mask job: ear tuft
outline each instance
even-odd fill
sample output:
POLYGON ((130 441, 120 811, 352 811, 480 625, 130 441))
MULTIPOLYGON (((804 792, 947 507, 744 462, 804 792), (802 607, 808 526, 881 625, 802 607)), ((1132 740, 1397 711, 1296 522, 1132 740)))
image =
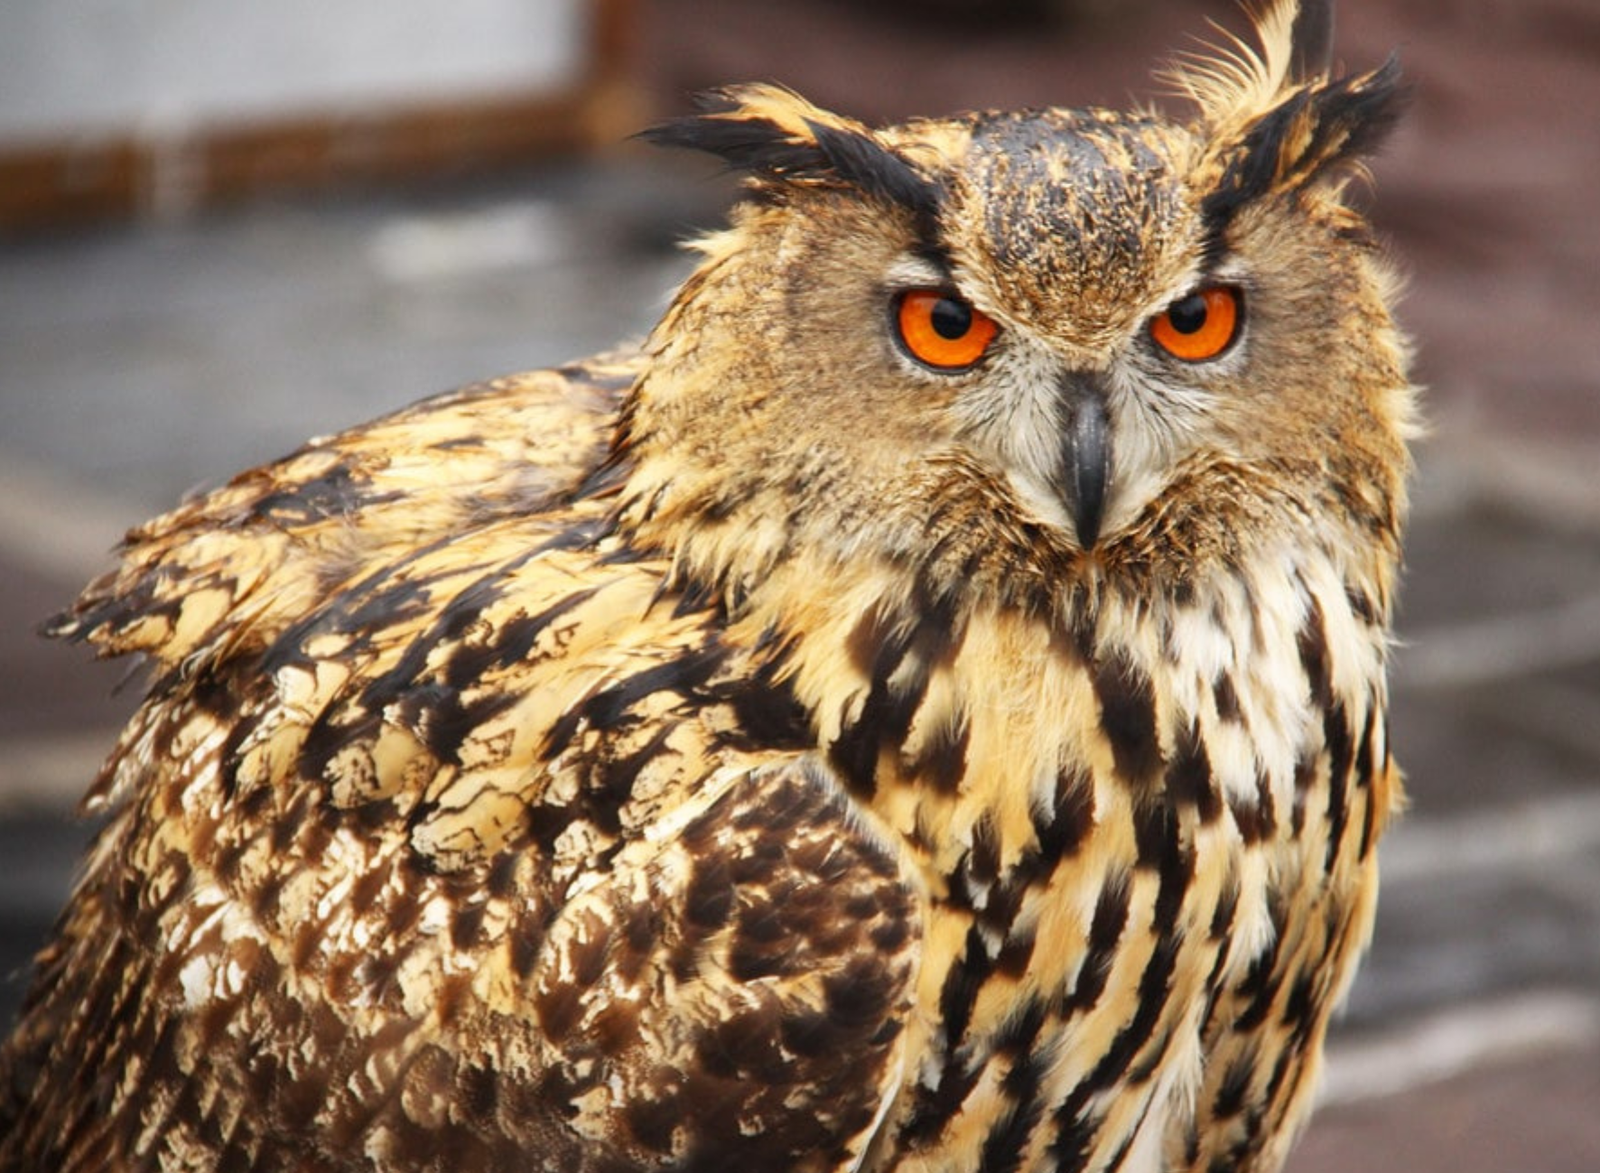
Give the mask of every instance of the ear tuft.
POLYGON ((807 114, 821 113, 797 96, 774 87, 747 87, 712 90, 697 96, 698 114, 673 119, 643 131, 637 136, 656 145, 704 151, 722 158, 732 168, 777 178, 813 167, 818 159, 815 144, 806 126, 807 114))
POLYGON ((773 86, 748 86, 709 92, 701 98, 701 114, 675 119, 642 132, 640 137, 658 145, 696 149, 719 156, 732 168, 747 172, 758 184, 774 188, 790 185, 848 188, 887 204, 907 209, 925 224, 936 219, 941 188, 902 156, 885 145, 864 125, 822 110, 789 91, 773 86))
POLYGON ((1203 215, 1214 231, 1222 229, 1240 207, 1275 192, 1299 191, 1372 155, 1391 131, 1404 109, 1410 91, 1401 83, 1398 59, 1392 55, 1381 68, 1358 76, 1325 81, 1290 91, 1282 101, 1247 125, 1237 139, 1223 144, 1219 152, 1220 176, 1203 202, 1203 215))

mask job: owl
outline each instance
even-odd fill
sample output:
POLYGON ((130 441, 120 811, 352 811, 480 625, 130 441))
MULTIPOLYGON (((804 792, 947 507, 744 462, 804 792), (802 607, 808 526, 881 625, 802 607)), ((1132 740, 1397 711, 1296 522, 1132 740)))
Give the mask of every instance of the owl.
POLYGON ((715 154, 746 175, 742 196, 647 341, 626 351, 450 393, 305 447, 130 532, 119 563, 52 624, 54 633, 148 659, 149 689, 85 800, 104 820, 0 1060, 0 1167, 47 1170, 1040 1171, 1277 1170, 1309 1108, 1325 1034, 1373 923, 1377 843, 1402 794, 1388 744, 1386 666, 1414 409, 1391 269, 1346 191, 1395 119, 1403 93, 1394 64, 1352 75, 1329 68, 1329 6, 1278 2, 1257 15, 1260 50, 1236 43, 1174 68, 1191 115, 1058 109, 976 113, 873 129, 770 86, 730 89, 649 137, 715 154))

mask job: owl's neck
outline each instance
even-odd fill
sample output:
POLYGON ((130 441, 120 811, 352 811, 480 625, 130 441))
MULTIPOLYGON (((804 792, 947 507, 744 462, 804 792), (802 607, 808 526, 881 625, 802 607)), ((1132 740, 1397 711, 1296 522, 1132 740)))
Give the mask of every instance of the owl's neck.
POLYGON ((736 637, 783 650, 780 670, 813 720, 819 747, 860 798, 921 856, 933 887, 944 894, 984 884, 1043 853, 1062 852, 1090 825, 1159 797, 1196 807, 1205 818, 1230 818, 1247 838, 1294 808, 1297 765, 1333 703, 1359 722, 1382 705, 1390 564, 1359 570, 1344 564, 1337 548, 1287 536, 1241 564, 1222 561, 1164 586, 1142 575, 1135 591, 1102 566, 1083 565, 1060 583, 1054 608, 1018 606, 991 598, 961 604, 903 567, 866 558, 848 562, 794 556, 777 564, 742 601, 735 620, 736 637))
POLYGON ((921 857, 933 891, 948 892, 1070 847, 1074 819, 1096 821, 1164 797, 1234 821, 1246 839, 1293 809, 1297 763, 1335 702, 1355 722, 1380 708, 1402 489, 1370 476, 1343 490, 1320 466, 1263 468, 1202 459, 1183 469, 1143 516, 1087 554, 1047 524, 1032 523, 1002 481, 978 466, 952 462, 909 472, 900 490, 868 503, 797 512, 781 493, 728 494, 658 470, 646 459, 630 483, 626 521, 640 541, 673 552, 677 574, 726 602, 736 641, 768 649, 814 727, 818 745, 861 800, 921 857))

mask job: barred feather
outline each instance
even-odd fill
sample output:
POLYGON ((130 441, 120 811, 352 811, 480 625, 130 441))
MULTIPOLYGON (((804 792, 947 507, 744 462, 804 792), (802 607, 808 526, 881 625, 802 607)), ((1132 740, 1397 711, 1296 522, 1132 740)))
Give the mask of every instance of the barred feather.
POLYGON ((0 1167, 106 1169, 959 1170, 1277 1170, 1311 1105, 1323 1038, 1373 923, 1378 843, 1402 793, 1389 745, 1386 677, 1414 407, 1389 270, 1334 177, 1373 149, 1397 109, 1394 70, 1334 78, 1325 69, 1330 6, 1277 3, 1262 16, 1263 56, 1235 53, 1184 74, 1203 111, 1192 124, 1102 110, 989 112, 873 130, 768 87, 734 91, 653 137, 712 151, 753 174, 753 185, 649 339, 635 350, 465 389, 311 444, 131 532, 117 566, 53 623, 53 633, 150 659, 150 688, 87 800, 107 818, 0 1058, 0 1167), (929 362, 902 320, 912 293, 938 306, 937 336, 988 322, 975 362, 929 362), (1189 321, 1221 289, 1237 323, 1212 353, 1172 353, 1160 339, 1189 321))

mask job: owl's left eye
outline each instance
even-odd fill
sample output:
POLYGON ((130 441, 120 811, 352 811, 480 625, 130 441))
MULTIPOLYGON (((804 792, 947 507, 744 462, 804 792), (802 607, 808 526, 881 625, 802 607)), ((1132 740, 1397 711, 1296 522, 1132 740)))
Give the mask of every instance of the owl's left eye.
POLYGON ((1150 321, 1149 330, 1151 337, 1161 348, 1174 357, 1189 362, 1201 362, 1221 355, 1237 337, 1242 317, 1242 299, 1239 289, 1218 284, 1200 289, 1174 303, 1150 321))
POLYGON ((938 290, 914 289, 900 294, 893 308, 893 319, 899 341, 908 355, 924 365, 942 372, 954 372, 970 368, 986 353, 998 331, 998 326, 992 319, 961 298, 938 290))

